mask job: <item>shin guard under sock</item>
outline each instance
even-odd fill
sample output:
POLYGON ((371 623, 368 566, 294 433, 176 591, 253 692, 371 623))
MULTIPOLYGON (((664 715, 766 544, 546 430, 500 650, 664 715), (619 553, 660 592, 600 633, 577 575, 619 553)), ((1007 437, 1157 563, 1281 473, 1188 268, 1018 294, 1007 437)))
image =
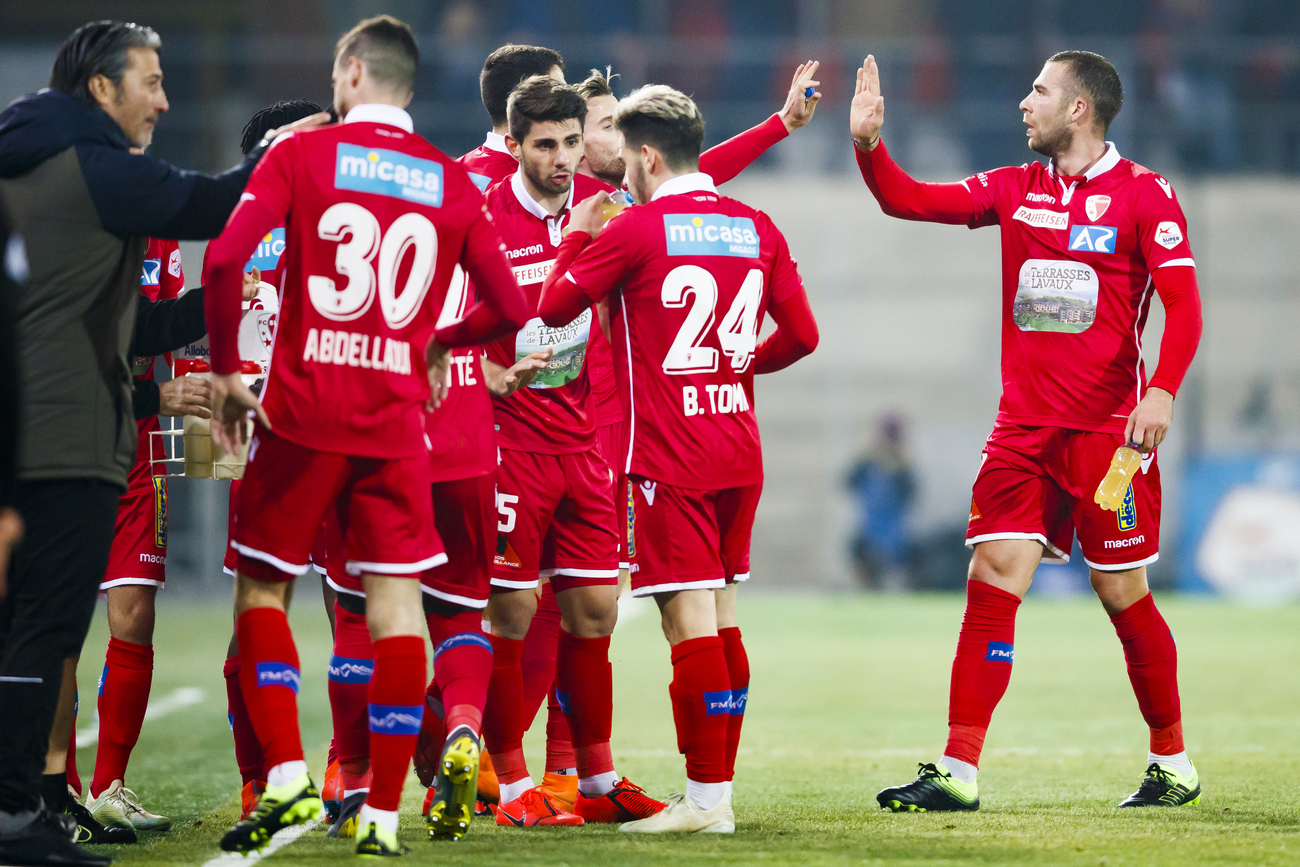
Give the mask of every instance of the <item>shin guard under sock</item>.
POLYGON ((726 660, 732 695, 732 701, 727 733, 726 750, 727 780, 733 780, 735 771, 735 765, 747 701, 750 676, 749 662, 739 627, 730 627, 719 630, 719 636, 723 642, 723 650, 726 660))
POLYGON ((255 781, 265 781, 266 777, 262 747, 254 729, 244 698, 240 681, 241 657, 237 654, 226 659, 223 669, 228 701, 228 720, 233 734, 235 755, 243 784, 255 781))
POLYGON ((707 636, 683 641, 671 647, 673 678, 669 686, 680 752, 685 754, 688 780, 700 783, 725 783, 727 779, 726 758, 726 743, 731 704, 731 690, 722 638, 707 636))
POLYGON ((105 664, 100 682, 98 699, 99 735, 95 768, 90 791, 91 797, 97 797, 117 779, 124 779, 131 752, 138 740, 149 696, 153 671, 154 654, 152 645, 140 645, 110 637, 105 664))
POLYGON ((414 635, 400 635, 374 641, 374 668, 369 687, 369 717, 372 784, 366 802, 372 809, 394 811, 399 807, 403 782, 409 770, 424 710, 423 697, 427 667, 423 637, 414 635))
POLYGON ((489 636, 493 651, 493 667, 488 690, 483 721, 483 732, 499 781, 505 784, 513 783, 528 776, 522 748, 522 739, 526 728, 523 716, 523 690, 520 660, 524 641, 489 636))
POLYGON ((977 767, 988 727, 994 710, 1005 693, 1010 679, 1014 654, 1015 618, 1021 599, 984 581, 969 580, 967 584, 967 603, 952 669, 950 690, 949 735, 944 754, 977 767))
POLYGON ((610 638, 582 638, 560 631, 555 680, 555 690, 558 702, 568 719, 579 777, 586 778, 613 771, 614 767, 609 747, 612 724, 612 667, 609 661, 610 638))
POLYGON ((333 749, 339 762, 339 770, 344 791, 367 788, 366 776, 370 766, 370 737, 368 721, 369 688, 374 668, 374 650, 365 615, 348 611, 335 603, 334 651, 328 666, 328 693, 333 725, 333 749))
POLYGON ((494 664, 492 643, 481 630, 481 612, 464 611, 450 616, 427 614, 429 632, 434 648, 433 657, 434 677, 442 706, 445 731, 450 733, 464 724, 477 734, 481 732, 484 710, 494 664))
POLYGON ((1181 721, 1181 710, 1177 679, 1177 651, 1170 629, 1156 607, 1152 596, 1149 592, 1145 597, 1122 611, 1111 615, 1111 620, 1123 646, 1128 673, 1140 710, 1150 729, 1150 752, 1159 755, 1173 755, 1184 751, 1181 721))
POLYGON ((264 754, 264 766, 268 771, 281 763, 304 760, 297 711, 297 695, 301 680, 298 655, 285 612, 274 608, 252 608, 240 615, 236 623, 236 631, 241 660, 239 676, 245 702, 264 754))

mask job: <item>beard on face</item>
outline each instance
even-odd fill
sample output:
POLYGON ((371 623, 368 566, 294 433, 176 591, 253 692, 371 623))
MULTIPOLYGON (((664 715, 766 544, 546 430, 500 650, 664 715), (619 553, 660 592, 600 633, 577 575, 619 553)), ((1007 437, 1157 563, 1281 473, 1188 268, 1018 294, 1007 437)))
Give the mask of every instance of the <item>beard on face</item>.
POLYGON ((615 186, 620 186, 626 173, 626 167, 620 153, 616 150, 611 153, 587 152, 586 157, 591 171, 600 179, 615 186))
POLYGON ((1063 113, 1055 119, 1057 125, 1049 129, 1039 128, 1036 136, 1030 138, 1029 143, 1031 150, 1048 157, 1053 158, 1069 149, 1073 141, 1074 133, 1063 113))
POLYGON ((568 178, 562 186, 558 187, 551 181, 549 176, 544 176, 526 161, 521 163, 524 172, 528 179, 536 189, 556 194, 567 193, 571 186, 573 176, 571 172, 568 178))
POLYGON ((646 185, 646 177, 643 164, 638 160, 626 165, 626 175, 628 187, 636 204, 645 204, 650 198, 645 195, 646 185))

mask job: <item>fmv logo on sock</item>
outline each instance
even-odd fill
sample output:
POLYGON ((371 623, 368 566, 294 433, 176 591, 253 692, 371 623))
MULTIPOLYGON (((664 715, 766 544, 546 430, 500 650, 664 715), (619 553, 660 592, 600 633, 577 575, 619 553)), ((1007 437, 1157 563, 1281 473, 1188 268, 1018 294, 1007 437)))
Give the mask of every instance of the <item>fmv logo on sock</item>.
POLYGON ((732 711, 732 690, 722 690, 721 691, 703 692, 707 715, 730 715, 732 711))
POLYGON ((257 679, 257 686, 262 687, 275 685, 289 687, 296 695, 299 690, 300 682, 300 673, 298 669, 283 662, 261 662, 256 665, 257 679))
POLYGON ((1014 657, 1014 645, 1009 643, 990 641, 987 648, 986 661, 1004 661, 1009 663, 1013 663, 1014 657))
POLYGON ((418 735, 423 715, 423 705, 401 706, 369 704, 369 727, 371 732, 382 734, 405 735, 418 735))

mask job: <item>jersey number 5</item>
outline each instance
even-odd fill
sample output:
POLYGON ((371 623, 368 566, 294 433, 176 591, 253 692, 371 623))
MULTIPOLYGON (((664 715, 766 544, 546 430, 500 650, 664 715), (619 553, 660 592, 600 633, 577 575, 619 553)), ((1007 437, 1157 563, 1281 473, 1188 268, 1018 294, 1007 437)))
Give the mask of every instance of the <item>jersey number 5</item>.
POLYGON ((344 202, 331 205, 321 216, 317 229, 320 239, 336 242, 335 269, 347 279, 341 290, 332 277, 308 275, 308 294, 316 310, 331 320, 346 321, 358 318, 368 310, 377 294, 384 319, 392 329, 398 330, 410 324, 417 314, 432 281, 437 257, 437 233, 432 223, 422 214, 411 212, 399 216, 382 235, 378 221, 368 209, 355 203, 344 202), (399 292, 396 286, 400 264, 412 249, 414 254, 405 284, 399 292), (378 256, 377 268, 373 261, 378 256))
MULTIPOLYGON (((681 265, 668 273, 661 288, 661 302, 668 308, 686 307, 688 293, 692 296, 691 305, 681 326, 662 363, 665 374, 680 375, 717 372, 718 368, 718 350, 701 344, 714 323, 719 291, 717 282, 710 272, 696 265, 681 265)), ((732 369, 738 373, 745 371, 751 362, 757 345, 758 322, 763 290, 763 272, 758 269, 750 269, 717 330, 718 343, 723 354, 729 356, 732 369)))

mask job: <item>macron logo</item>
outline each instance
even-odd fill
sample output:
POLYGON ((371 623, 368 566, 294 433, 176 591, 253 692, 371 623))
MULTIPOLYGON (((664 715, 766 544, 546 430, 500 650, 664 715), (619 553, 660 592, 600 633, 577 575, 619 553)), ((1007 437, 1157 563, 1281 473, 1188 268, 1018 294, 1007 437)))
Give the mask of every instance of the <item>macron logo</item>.
POLYGON ((1103 546, 1107 549, 1121 549, 1143 544, 1145 540, 1144 534, 1139 536, 1126 539, 1116 540, 1106 540, 1103 546))
POLYGON ((1013 663, 1014 659, 1014 647, 1010 643, 990 641, 987 646, 986 661, 1001 661, 1013 663))

